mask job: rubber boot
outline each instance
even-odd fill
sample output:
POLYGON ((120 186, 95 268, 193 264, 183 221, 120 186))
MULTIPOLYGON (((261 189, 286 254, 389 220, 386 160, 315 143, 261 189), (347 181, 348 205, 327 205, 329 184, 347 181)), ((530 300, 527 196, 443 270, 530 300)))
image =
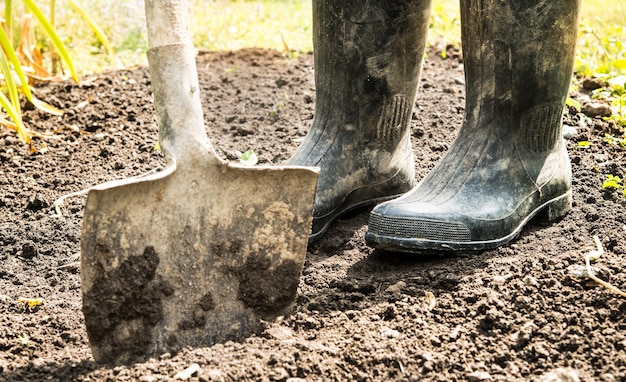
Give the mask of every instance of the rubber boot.
POLYGON ((352 209, 377 203, 405 193, 415 187, 414 162, 411 147, 409 125, 422 64, 430 12, 430 0, 403 0, 397 1, 375 0, 364 1, 348 0, 313 0, 313 31, 316 97, 315 117, 307 136, 287 163, 291 165, 317 166, 321 169, 318 183, 310 241, 317 239, 336 218, 352 209))
POLYGON ((367 243, 378 248, 408 252, 452 251, 473 251, 494 248, 514 239, 530 219, 541 211, 546 211, 548 219, 553 220, 567 213, 571 206, 571 167, 561 132, 562 114, 572 75, 580 0, 527 0, 521 1, 465 0, 461 2, 462 40, 466 85, 466 104, 464 120, 457 138, 441 161, 414 190, 395 200, 381 204, 372 210, 366 235, 367 243))

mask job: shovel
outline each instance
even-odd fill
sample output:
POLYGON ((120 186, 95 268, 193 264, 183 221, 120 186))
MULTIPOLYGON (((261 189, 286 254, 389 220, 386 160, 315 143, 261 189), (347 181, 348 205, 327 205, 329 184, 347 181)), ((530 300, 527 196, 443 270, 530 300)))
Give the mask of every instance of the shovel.
POLYGON ((145 4, 150 48, 148 57, 159 130, 159 141, 168 163, 162 172, 150 176, 107 183, 90 189, 84 213, 81 240, 81 288, 85 321, 93 358, 100 363, 129 363, 190 347, 200 347, 229 340, 240 340, 260 330, 261 322, 288 313, 294 301, 304 260, 311 223, 318 169, 303 167, 246 167, 225 163, 215 153, 206 135, 200 99, 194 48, 190 41, 188 5, 186 1, 147 0, 145 4))

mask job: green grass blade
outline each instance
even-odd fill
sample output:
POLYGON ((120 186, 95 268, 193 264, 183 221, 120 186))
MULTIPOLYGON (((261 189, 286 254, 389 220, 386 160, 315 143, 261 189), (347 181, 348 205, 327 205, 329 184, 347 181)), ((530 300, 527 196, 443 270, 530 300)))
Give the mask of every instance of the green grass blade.
POLYGON ((56 6, 56 0, 51 0, 50 3, 50 20, 49 20, 52 27, 53 25, 53 28, 55 24, 56 6))
POLYGON ((0 57, 0 69, 4 77, 4 84, 9 95, 9 101, 13 106, 16 111, 21 115, 19 95, 16 85, 13 79, 13 74, 10 67, 5 54, 1 54, 0 57))
POLYGON ((5 23, 4 27, 8 35, 12 38, 13 32, 12 5, 12 1, 10 0, 5 0, 5 12, 4 16, 5 18, 4 23, 5 23))
MULTIPOLYGON (((3 49, 3 54, 8 61, 12 64, 18 77, 23 84, 26 83, 26 78, 21 68, 21 64, 13 47, 9 40, 9 38, 6 34, 4 30, 0 29, 0 44, 3 49)), ((29 96, 29 90, 25 90, 25 95, 29 96)))
MULTIPOLYGON (((36 107, 44 111, 54 115, 62 115, 63 113, 61 110, 38 99, 33 95, 28 84, 28 80, 21 67, 18 57, 9 41, 8 37, 2 28, 0 28, 0 44, 6 57, 11 64, 12 64, 13 70, 20 80, 22 92, 31 103, 36 107)), ((18 86, 12 85, 16 88, 18 86)))
POLYGON ((83 18, 87 22, 98 39, 102 43, 105 48, 111 55, 115 55, 115 52, 110 43, 106 35, 100 27, 85 11, 75 0, 67 0, 70 4, 83 18))
POLYGON ((52 26, 39 7, 31 0, 23 0, 24 3, 37 19, 49 37, 63 60, 66 64, 75 82, 79 82, 78 76, 74 67, 73 63, 67 50, 61 40, 52 26))
POLYGON ((30 143, 31 141, 29 131, 23 124, 20 113, 13 106, 9 100, 4 94, 5 93, 0 92, 0 105, 6 112, 11 120, 15 123, 18 136, 20 140, 24 143, 30 143))

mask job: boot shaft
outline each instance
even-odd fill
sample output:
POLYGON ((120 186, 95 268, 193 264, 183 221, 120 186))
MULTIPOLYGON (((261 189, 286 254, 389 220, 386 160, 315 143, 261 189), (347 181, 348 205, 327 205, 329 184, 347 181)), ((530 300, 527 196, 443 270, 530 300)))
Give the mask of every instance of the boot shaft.
POLYGON ((512 133, 529 153, 545 153, 553 149, 560 140, 562 112, 572 76, 581 0, 527 0, 521 1, 461 0, 462 41, 466 80, 466 126, 481 126, 486 123, 501 126, 496 133, 508 135, 512 133))
POLYGON ((375 141, 380 144, 387 142, 391 149, 407 131, 414 100, 423 58, 430 13, 430 0, 387 1, 381 0, 369 1, 313 0, 314 29, 313 34, 315 61, 315 79, 317 98, 314 129, 326 124, 329 120, 342 125, 345 130, 352 131, 358 141, 375 141))

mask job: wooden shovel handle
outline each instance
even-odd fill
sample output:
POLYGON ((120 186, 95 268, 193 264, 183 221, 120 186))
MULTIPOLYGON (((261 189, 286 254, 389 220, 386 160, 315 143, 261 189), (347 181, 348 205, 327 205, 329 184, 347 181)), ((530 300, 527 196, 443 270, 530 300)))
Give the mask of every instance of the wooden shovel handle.
POLYGON ((149 48, 154 48, 166 45, 175 44, 184 44, 191 43, 190 18, 190 10, 188 0, 145 0, 145 7, 149 48))
POLYGON ((193 166, 199 157, 217 160, 217 157, 207 137, 203 117, 195 58, 195 50, 191 41, 189 4, 187 0, 145 0, 145 6, 149 44, 148 59, 158 125, 160 146, 169 162, 173 160, 180 166, 188 165, 193 166))

